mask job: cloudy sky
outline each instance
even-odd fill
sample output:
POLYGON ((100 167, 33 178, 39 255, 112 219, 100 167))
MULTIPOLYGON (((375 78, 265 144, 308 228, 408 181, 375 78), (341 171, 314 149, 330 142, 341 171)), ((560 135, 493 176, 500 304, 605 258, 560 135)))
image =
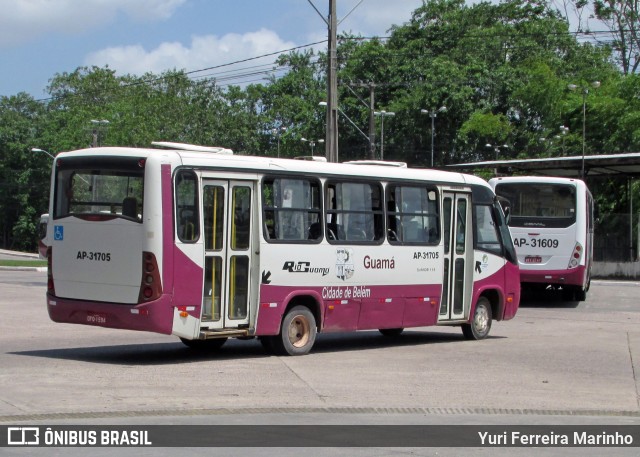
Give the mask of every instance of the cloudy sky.
MULTIPOLYGON (((307 0, 0 0, 0 95, 10 96, 24 91, 37 98, 46 98, 45 89, 50 78, 57 73, 71 72, 80 66, 108 66, 121 74, 141 75, 147 72, 159 73, 169 69, 199 70, 242 60, 323 40, 327 37, 327 25, 307 0)), ((385 36, 391 25, 407 22, 413 10, 422 4, 422 0, 365 0, 347 15, 361 0, 337 0, 338 18, 343 19, 338 32, 350 31, 365 36, 385 36)), ((250 61, 230 68, 244 74, 261 62, 250 61)), ((328 12, 328 0, 311 0, 325 18, 328 12)), ((266 63, 274 61, 274 56, 267 59, 266 63)))

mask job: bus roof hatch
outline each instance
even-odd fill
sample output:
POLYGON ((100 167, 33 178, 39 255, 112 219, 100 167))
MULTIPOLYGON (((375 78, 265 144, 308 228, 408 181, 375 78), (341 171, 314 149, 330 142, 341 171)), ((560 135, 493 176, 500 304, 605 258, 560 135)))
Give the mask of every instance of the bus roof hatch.
POLYGON ((222 154, 233 154, 232 150, 226 148, 209 146, 202 146, 182 143, 170 142, 159 142, 155 141, 150 144, 156 147, 168 149, 173 149, 190 151, 201 152, 206 152, 222 154))

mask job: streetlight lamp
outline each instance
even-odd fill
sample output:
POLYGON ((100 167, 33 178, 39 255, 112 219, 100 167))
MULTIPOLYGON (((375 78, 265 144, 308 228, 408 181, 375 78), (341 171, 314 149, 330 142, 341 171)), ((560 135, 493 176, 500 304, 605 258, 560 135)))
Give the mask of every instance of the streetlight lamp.
POLYGON ((428 114, 431 118, 431 158, 431 168, 435 167, 434 166, 434 142, 435 124, 435 120, 438 112, 446 112, 447 110, 446 106, 441 106, 440 108, 431 110, 423 109, 420 110, 422 114, 428 114))
POLYGON ((31 151, 34 152, 39 152, 44 153, 53 159, 55 159, 55 156, 47 151, 39 148, 32 148, 31 151))
POLYGON ((380 117, 381 119, 381 144, 380 159, 384 161, 384 118, 390 116, 395 116, 395 112, 388 112, 383 110, 379 112, 374 112, 375 115, 380 117))
POLYGON ((100 145, 99 140, 99 136, 101 132, 101 130, 103 126, 107 126, 110 122, 107 120, 97 120, 93 119, 90 123, 94 125, 92 132, 93 141, 92 139, 92 146, 90 147, 97 147, 100 145))
POLYGON ((581 177, 584 181, 585 177, 585 159, 586 137, 586 99, 589 92, 589 87, 598 88, 602 84, 598 81, 594 81, 588 85, 581 85, 569 84, 568 88, 573 91, 579 90, 582 92, 583 104, 583 128, 582 151, 582 158, 581 177))
POLYGON ((562 151, 564 157, 566 155, 565 150, 565 137, 569 131, 569 128, 561 124, 560 129, 562 141, 562 151))
POLYGON ((498 154, 501 148, 502 149, 507 149, 509 146, 506 144, 494 146, 494 145, 488 143, 484 146, 487 148, 493 148, 495 152, 495 159, 497 162, 498 158, 498 154))
POLYGON ((301 141, 310 143, 311 148, 311 155, 313 158, 314 154, 314 148, 316 144, 316 142, 319 143, 323 143, 326 141, 323 139, 318 139, 317 141, 311 140, 309 140, 303 137, 302 139, 301 137, 301 141))

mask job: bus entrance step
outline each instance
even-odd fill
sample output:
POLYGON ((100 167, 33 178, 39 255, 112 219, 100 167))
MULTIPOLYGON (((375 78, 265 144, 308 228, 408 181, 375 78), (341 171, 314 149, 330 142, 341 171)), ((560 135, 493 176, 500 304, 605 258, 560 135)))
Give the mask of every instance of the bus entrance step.
POLYGON ((231 330, 204 330, 200 332, 199 339, 204 339, 227 338, 239 338, 248 336, 248 330, 242 330, 235 329, 231 330))

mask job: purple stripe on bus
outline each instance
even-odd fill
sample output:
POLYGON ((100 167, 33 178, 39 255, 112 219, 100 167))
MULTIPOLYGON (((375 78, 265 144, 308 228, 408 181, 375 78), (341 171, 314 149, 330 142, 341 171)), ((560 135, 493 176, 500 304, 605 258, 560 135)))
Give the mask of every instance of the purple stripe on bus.
POLYGON ((554 283, 579 286, 583 286, 586 282, 585 278, 587 267, 583 265, 581 265, 573 269, 567 270, 527 270, 521 269, 520 274, 521 282, 540 283, 554 283))
POLYGON ((172 246, 174 254, 173 278, 174 276, 173 301, 173 306, 188 306, 195 308, 187 312, 195 318, 200 319, 203 288, 203 269, 185 255, 176 245, 172 246))
POLYGON ((297 286, 280 286, 262 284, 260 290, 261 294, 256 329, 256 335, 274 335, 278 333, 282 317, 289 303, 302 296, 313 297, 316 314, 321 317, 322 332, 331 332, 386 328, 402 328, 433 325, 437 322, 438 313, 442 291, 441 285, 393 285, 375 286, 350 285, 301 288, 297 286))
POLYGON ((60 322, 101 326, 111 328, 155 332, 165 334, 171 334, 173 313, 167 312, 167 309, 171 308, 171 295, 163 294, 161 298, 150 303, 132 306, 119 304, 113 304, 98 302, 88 302, 80 300, 69 300, 57 297, 47 296, 48 311, 50 318, 56 322, 60 322))

